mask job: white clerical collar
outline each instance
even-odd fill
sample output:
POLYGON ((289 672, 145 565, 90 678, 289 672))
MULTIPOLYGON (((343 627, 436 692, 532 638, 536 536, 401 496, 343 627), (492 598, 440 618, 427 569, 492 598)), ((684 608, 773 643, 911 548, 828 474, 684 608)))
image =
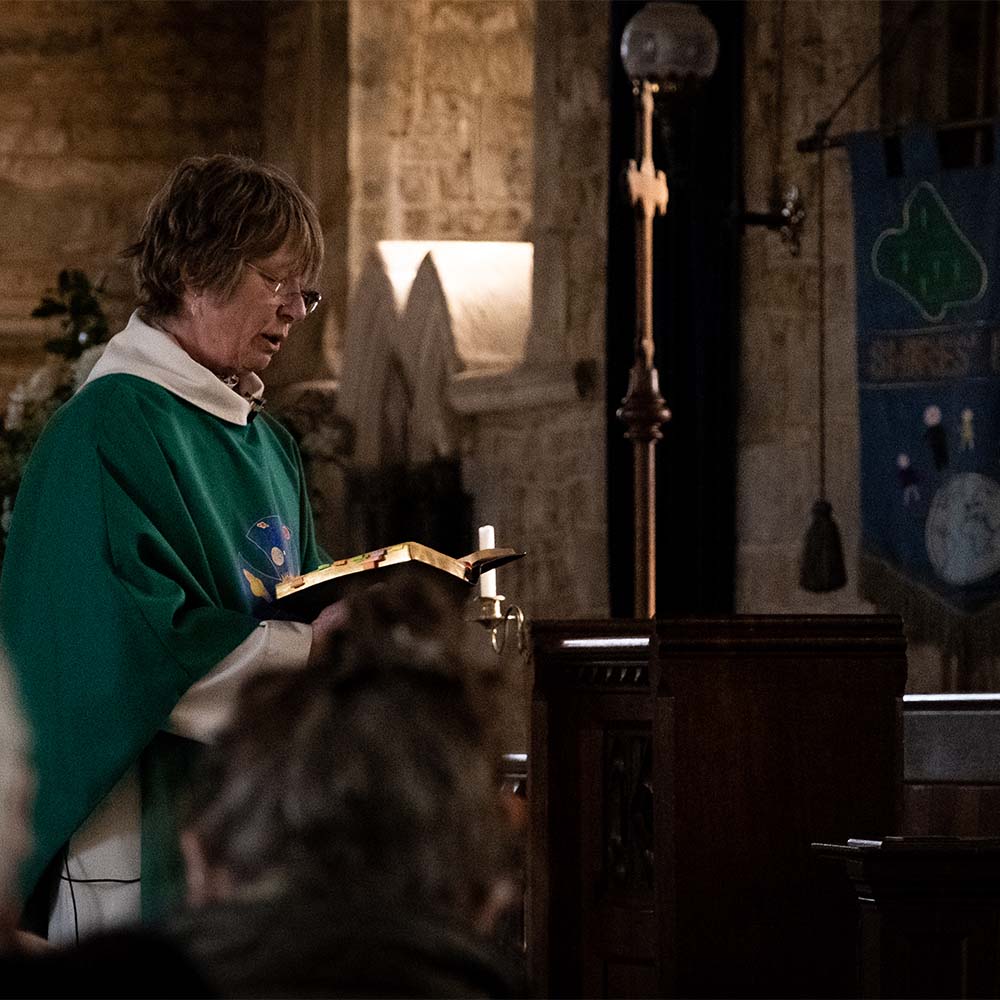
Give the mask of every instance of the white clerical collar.
POLYGON ((111 374, 129 374, 151 381, 203 410, 231 423, 246 425, 251 415, 263 406, 263 383, 253 371, 239 376, 232 387, 191 357, 169 334, 144 322, 136 311, 132 315, 126 327, 112 338, 88 377, 87 382, 111 374))

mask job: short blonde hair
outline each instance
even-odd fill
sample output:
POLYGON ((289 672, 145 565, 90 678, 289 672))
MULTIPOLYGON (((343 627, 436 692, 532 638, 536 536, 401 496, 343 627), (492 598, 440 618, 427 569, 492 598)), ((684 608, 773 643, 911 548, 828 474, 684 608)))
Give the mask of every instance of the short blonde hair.
POLYGON ((209 292, 228 298, 240 283, 244 264, 270 255, 289 242, 295 255, 291 271, 307 285, 314 282, 322 265, 325 246, 315 205, 288 174, 276 167, 238 156, 219 154, 206 157, 189 157, 180 163, 150 203, 137 240, 122 253, 132 263, 140 309, 149 316, 169 316, 178 312, 185 289, 209 292))

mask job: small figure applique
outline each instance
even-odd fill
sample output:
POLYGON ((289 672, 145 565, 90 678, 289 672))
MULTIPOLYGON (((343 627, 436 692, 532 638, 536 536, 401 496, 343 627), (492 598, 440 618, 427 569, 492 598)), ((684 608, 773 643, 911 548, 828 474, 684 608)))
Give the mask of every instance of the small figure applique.
POLYGON ((930 447, 936 469, 940 470, 946 468, 949 463, 949 457, 947 439, 945 430, 941 423, 941 411, 938 406, 931 404, 924 409, 923 420, 926 427, 924 437, 930 447))
POLYGON ((970 408, 966 407, 961 412, 961 419, 960 440, 959 451, 973 451, 975 447, 974 426, 973 428, 974 411, 970 408))
POLYGON ((913 501, 920 501, 920 493, 917 485, 920 477, 917 471, 912 468, 909 456, 903 452, 897 456, 898 478, 902 490, 903 504, 907 506, 913 501))

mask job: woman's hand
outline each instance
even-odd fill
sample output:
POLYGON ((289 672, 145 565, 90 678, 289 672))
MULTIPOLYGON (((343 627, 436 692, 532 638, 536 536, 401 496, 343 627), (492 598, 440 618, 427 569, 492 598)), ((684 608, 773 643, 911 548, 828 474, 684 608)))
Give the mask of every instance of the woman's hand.
POLYGON ((345 601, 339 601, 327 606, 322 610, 312 623, 313 634, 311 647, 307 662, 307 667, 313 667, 325 661, 330 655, 334 636, 343 628, 347 617, 347 610, 345 601))

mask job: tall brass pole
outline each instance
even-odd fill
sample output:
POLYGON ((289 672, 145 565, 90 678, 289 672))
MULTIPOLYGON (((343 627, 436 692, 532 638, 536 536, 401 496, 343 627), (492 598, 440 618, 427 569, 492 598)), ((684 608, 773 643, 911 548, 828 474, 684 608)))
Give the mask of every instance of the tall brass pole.
POLYGON ((653 363, 652 285, 653 273, 652 246, 654 217, 667 211, 668 189, 664 172, 655 169, 652 158, 653 95, 658 89, 658 84, 643 81, 634 88, 637 96, 637 160, 630 160, 626 175, 630 200, 635 212, 636 324, 633 362, 627 393, 616 415, 628 426, 624 436, 633 441, 635 562, 634 569, 634 614, 636 618, 654 618, 656 613, 655 514, 656 510, 655 477, 655 444, 662 436, 662 425, 671 418, 658 386, 658 373, 653 363))

